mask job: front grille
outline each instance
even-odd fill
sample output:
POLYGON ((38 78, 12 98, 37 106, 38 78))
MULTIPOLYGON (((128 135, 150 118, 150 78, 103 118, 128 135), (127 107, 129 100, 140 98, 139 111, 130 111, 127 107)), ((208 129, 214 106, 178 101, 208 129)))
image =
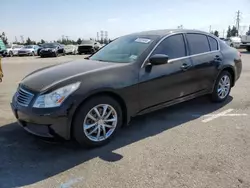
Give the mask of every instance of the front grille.
POLYGON ((16 94, 16 100, 19 105, 27 107, 30 103, 34 95, 34 94, 31 93, 21 88, 19 88, 16 94))
POLYGON ((93 49, 93 47, 91 46, 79 46, 78 49, 80 51, 89 51, 93 49))

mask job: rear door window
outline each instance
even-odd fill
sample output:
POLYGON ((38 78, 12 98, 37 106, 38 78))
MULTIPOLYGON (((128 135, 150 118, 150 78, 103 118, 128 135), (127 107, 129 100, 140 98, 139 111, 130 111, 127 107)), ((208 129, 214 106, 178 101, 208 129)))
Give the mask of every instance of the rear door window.
POLYGON ((176 34, 178 35, 174 35, 167 38, 160 43, 155 50, 152 55, 157 54, 164 54, 169 56, 169 60, 170 59, 180 58, 186 56, 186 51, 184 39, 182 34, 176 34))
POLYGON ((208 41, 207 36, 202 34, 187 34, 186 37, 187 35, 187 40, 189 45, 190 55, 194 55, 203 53, 210 52, 210 47, 208 41))
POLYGON ((218 44, 217 40, 212 37, 208 36, 209 44, 210 42, 210 47, 211 51, 214 51, 218 50, 218 44))

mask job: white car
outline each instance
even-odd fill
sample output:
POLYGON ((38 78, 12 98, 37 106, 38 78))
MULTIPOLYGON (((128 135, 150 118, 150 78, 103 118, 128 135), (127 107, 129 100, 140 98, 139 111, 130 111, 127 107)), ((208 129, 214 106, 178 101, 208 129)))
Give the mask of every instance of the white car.
POLYGON ((230 37, 230 39, 231 45, 229 46, 236 48, 240 48, 241 44, 241 38, 239 37, 230 37))
POLYGON ((66 54, 75 54, 73 55, 77 54, 78 47, 75 45, 65 45, 64 48, 66 54))
POLYGON ((7 53, 9 57, 10 55, 10 57, 18 55, 18 51, 22 48, 23 48, 23 45, 19 45, 13 44, 9 46, 7 44, 7 53))

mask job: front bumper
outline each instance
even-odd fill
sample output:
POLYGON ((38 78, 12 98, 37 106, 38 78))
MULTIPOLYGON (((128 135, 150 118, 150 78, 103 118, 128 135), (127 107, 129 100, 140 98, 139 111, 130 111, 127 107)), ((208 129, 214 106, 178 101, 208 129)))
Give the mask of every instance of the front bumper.
POLYGON ((62 139, 69 140, 70 138, 70 131, 68 122, 68 117, 66 114, 59 110, 53 110, 47 113, 46 113, 44 109, 35 109, 28 107, 23 107, 12 101, 11 106, 12 110, 17 120, 17 121, 25 130, 34 135, 40 137, 47 139, 62 139))
POLYGON ((18 54, 19 56, 24 55, 31 55, 33 53, 31 52, 18 52, 18 54))
POLYGON ((8 54, 6 50, 0 50, 0 55, 3 56, 7 56, 8 54))
POLYGON ((49 57, 55 56, 56 54, 56 52, 54 51, 40 51, 40 56, 49 57))
POLYGON ((79 46, 78 49, 78 53, 93 53, 95 50, 95 48, 91 46, 85 46, 87 47, 83 46, 79 46))

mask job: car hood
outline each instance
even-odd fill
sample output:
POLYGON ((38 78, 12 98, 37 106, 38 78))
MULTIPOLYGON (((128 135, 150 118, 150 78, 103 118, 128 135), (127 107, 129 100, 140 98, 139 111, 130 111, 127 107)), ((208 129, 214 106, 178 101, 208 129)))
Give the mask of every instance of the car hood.
POLYGON ((83 75, 86 74, 93 72, 100 71, 107 68, 119 66, 123 66, 122 65, 121 63, 113 63, 103 62, 88 60, 76 60, 78 61, 73 61, 56 65, 54 65, 40 69, 37 70, 33 72, 28 75, 22 80, 20 84, 34 91, 40 92, 45 91, 50 88, 58 84, 83 75))

